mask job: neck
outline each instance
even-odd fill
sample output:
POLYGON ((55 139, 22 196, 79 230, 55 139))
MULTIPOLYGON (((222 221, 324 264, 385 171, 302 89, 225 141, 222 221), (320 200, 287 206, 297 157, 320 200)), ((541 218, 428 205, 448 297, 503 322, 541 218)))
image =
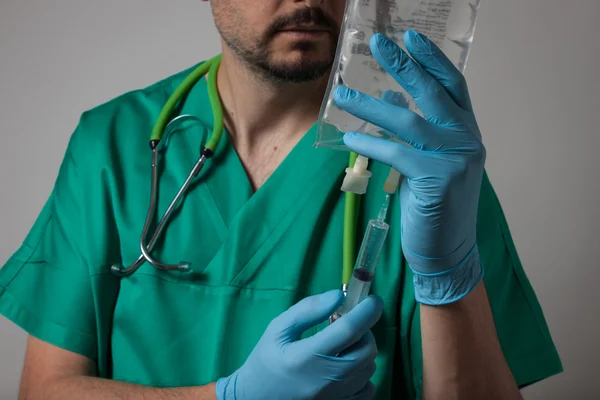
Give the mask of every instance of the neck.
POLYGON ((241 61, 224 45, 222 59, 217 81, 223 106, 225 126, 237 150, 246 153, 253 153, 255 149, 262 147, 261 143, 296 143, 315 122, 327 84, 328 76, 312 82, 296 83, 286 83, 272 82, 251 69, 241 61))

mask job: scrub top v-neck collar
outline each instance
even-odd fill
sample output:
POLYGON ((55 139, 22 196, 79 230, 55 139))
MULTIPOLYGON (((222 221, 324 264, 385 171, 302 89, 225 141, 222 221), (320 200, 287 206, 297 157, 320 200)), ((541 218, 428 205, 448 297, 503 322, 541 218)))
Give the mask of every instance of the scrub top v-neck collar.
MULTIPOLYGON (((221 284, 235 284, 246 275, 250 276, 258 270, 267 257, 276 257, 272 250, 276 243, 291 227, 295 218, 315 193, 323 191, 338 191, 348 158, 347 152, 313 148, 316 131, 316 123, 312 128, 306 133, 262 186, 254 193, 242 163, 225 130, 213 157, 209 159, 199 178, 199 183, 196 188, 188 193, 189 203, 204 204, 222 244, 204 269, 204 273, 212 275, 221 284)), ((180 113, 193 115, 200 119, 205 128, 183 132, 188 148, 187 167, 191 167, 200 154, 201 144, 205 142, 213 127, 213 118, 208 97, 206 80, 202 79, 192 88, 181 108, 180 113)))
MULTIPOLYGON (((226 130, 223 130, 222 137, 213 157, 208 160, 202 178, 215 202, 216 209, 219 213, 225 227, 229 227, 237 214, 246 203, 252 198, 266 195, 273 196, 273 191, 286 194, 285 198, 291 200, 286 204, 291 205, 296 194, 302 191, 304 186, 319 180, 324 175, 333 173, 339 176, 347 162, 347 153, 333 150, 313 148, 313 143, 316 136, 316 122, 293 148, 271 175, 259 189, 254 191, 241 161, 226 130), (322 170, 323 163, 333 159, 341 166, 335 170, 322 170)), ((205 127, 203 133, 206 137, 184 134, 190 150, 190 163, 196 160, 203 144, 212 130, 214 123, 207 92, 206 78, 203 78, 191 89, 182 106, 180 113, 192 115, 198 118, 205 127)), ((281 196, 275 196, 281 208, 281 196)))

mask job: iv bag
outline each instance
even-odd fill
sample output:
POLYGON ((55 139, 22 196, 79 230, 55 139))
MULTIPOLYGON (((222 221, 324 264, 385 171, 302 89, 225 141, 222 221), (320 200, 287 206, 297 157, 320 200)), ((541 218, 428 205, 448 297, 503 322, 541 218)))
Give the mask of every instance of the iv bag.
POLYGON ((396 141, 395 136, 385 130, 361 120, 336 107, 333 94, 337 86, 346 86, 380 99, 386 91, 386 99, 393 99, 395 104, 408 108, 422 115, 412 98, 379 64, 371 54, 369 43, 372 36, 378 32, 385 35, 405 50, 403 36, 406 31, 412 29, 426 36, 440 48, 462 73, 465 68, 474 34, 476 18, 480 0, 347 0, 346 7, 334 62, 325 96, 319 113, 317 136, 314 146, 348 151, 342 140, 344 133, 352 131, 396 141))

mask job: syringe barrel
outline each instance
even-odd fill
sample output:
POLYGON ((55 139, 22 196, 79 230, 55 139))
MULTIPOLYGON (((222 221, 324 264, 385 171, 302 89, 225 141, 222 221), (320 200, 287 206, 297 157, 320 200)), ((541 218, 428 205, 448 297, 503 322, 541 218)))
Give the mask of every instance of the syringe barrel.
POLYGON ((347 313, 368 296, 368 295, 375 271, 390 226, 382 220, 370 220, 365 233, 348 288, 344 302, 341 307, 337 310, 337 315, 340 316, 347 313))
POLYGON ((354 269, 354 273, 368 273, 371 278, 374 273, 384 245, 387 234, 389 230, 389 225, 383 221, 374 219, 371 219, 368 223, 355 265, 354 269))

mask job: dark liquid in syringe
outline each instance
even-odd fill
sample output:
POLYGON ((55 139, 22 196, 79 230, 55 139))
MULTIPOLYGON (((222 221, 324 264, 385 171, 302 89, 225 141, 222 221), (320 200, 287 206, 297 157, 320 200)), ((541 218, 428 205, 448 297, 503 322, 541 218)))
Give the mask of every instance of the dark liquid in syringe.
POLYGON ((363 268, 356 268, 353 273, 353 277, 363 282, 364 282, 368 283, 372 281, 374 274, 374 273, 367 270, 363 268))

